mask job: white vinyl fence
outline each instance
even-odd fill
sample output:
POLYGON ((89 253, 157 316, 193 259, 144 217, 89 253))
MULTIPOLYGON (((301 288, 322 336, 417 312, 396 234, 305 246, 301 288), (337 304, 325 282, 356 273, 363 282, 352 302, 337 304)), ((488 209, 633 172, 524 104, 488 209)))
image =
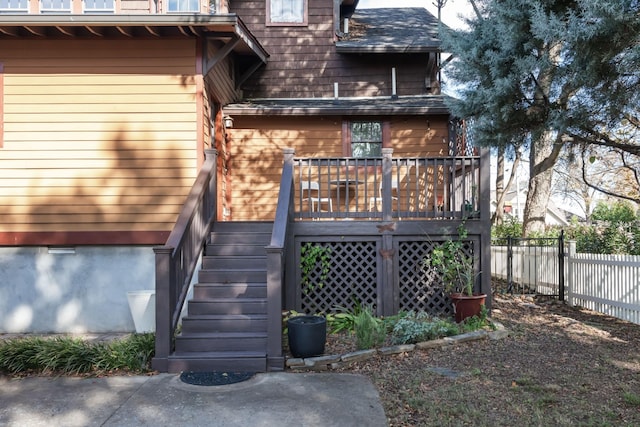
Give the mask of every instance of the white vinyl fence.
POLYGON ((571 305, 580 306, 625 320, 640 324, 640 256, 618 255, 606 255, 575 253, 575 244, 570 242, 566 265, 567 289, 567 302, 571 305))
MULTIPOLYGON (((583 253, 575 253, 575 242, 569 242, 569 249, 566 254, 564 263, 565 293, 567 303, 573 306, 579 306, 635 323, 640 324, 640 256, 587 254, 583 253)), ((535 293, 549 295, 558 295, 559 275, 558 253, 556 248, 546 247, 538 247, 534 252, 513 246, 512 269, 512 280, 518 287, 515 292, 535 293)), ((492 246, 492 278, 507 279, 507 246, 492 246)))

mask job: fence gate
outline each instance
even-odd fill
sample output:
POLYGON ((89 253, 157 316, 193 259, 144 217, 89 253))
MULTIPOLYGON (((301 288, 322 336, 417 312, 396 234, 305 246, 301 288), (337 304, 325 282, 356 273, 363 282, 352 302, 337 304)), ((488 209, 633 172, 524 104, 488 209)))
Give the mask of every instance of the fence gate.
POLYGON ((564 236, 563 231, 558 238, 513 238, 493 239, 492 244, 492 276, 496 278, 506 280, 507 292, 511 293, 532 294, 556 297, 560 300, 564 300, 565 291, 564 286, 565 271, 564 264, 565 257, 564 236))

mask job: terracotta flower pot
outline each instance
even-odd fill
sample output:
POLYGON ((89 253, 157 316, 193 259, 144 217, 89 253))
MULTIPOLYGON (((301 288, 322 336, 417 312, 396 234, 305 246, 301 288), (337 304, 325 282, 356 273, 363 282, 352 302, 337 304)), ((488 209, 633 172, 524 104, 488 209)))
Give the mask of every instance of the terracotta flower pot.
POLYGON ((482 310, 482 306, 485 304, 486 294, 479 294, 470 296, 458 293, 450 294, 454 309, 455 322, 459 323, 463 322, 466 318, 476 316, 480 314, 482 310))

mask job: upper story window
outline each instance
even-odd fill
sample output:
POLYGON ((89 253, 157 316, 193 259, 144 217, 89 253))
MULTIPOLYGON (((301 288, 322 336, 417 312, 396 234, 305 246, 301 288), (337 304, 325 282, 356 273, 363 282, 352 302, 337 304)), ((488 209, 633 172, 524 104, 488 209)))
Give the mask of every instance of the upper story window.
POLYGON ((0 13, 28 13, 28 8, 29 0, 0 0, 0 13))
POLYGON ((45 14, 54 13, 71 13, 71 0, 40 0, 40 9, 41 13, 45 14))
POLYGON ((360 158, 375 157, 382 157, 383 137, 383 129, 382 122, 352 122, 350 128, 351 156, 360 158))
POLYGON ((307 0, 267 0, 267 25, 307 25, 307 0))
POLYGON ((193 12, 195 13, 200 12, 200 0, 168 0, 168 12, 172 13, 173 12, 193 12))
POLYGON ((84 10, 85 13, 115 13, 115 0, 83 0, 84 10))

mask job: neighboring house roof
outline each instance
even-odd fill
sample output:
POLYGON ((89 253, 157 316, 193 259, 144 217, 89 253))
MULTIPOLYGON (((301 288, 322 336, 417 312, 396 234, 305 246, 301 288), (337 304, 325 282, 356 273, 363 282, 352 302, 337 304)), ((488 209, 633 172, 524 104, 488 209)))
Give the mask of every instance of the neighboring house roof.
POLYGON ((45 14, 1 14, 0 19, 0 38, 26 38, 43 39, 51 37, 102 37, 111 35, 119 37, 211 37, 226 43, 232 43, 234 51, 238 54, 256 56, 264 63, 269 55, 240 19, 234 14, 221 15, 169 14, 103 15, 97 14, 75 14, 67 15, 45 14))
POLYGON ((381 8, 356 10, 349 22, 349 33, 344 35, 342 39, 336 43, 337 52, 348 53, 408 53, 431 52, 439 50, 441 42, 438 31, 439 24, 437 19, 424 8, 381 8))
MULTIPOLYGON (((570 225, 565 212, 557 207, 553 201, 554 200, 549 200, 547 207, 545 218, 545 223, 548 225, 558 225, 565 226, 570 225)), ((513 207, 517 204, 517 194, 515 190, 510 190, 505 196, 504 204, 513 207)), ((527 188, 520 188, 521 211, 516 213, 521 221, 522 220, 525 201, 526 200, 527 188)), ((495 190, 491 190, 491 213, 495 212, 497 205, 495 190)))
POLYGON ((257 99, 228 105, 224 107, 225 114, 234 115, 254 115, 258 114, 281 115, 308 115, 315 114, 338 115, 396 115, 400 114, 411 115, 438 114, 450 114, 449 109, 445 103, 446 95, 426 95, 422 96, 390 97, 352 98, 316 98, 294 99, 257 99))

